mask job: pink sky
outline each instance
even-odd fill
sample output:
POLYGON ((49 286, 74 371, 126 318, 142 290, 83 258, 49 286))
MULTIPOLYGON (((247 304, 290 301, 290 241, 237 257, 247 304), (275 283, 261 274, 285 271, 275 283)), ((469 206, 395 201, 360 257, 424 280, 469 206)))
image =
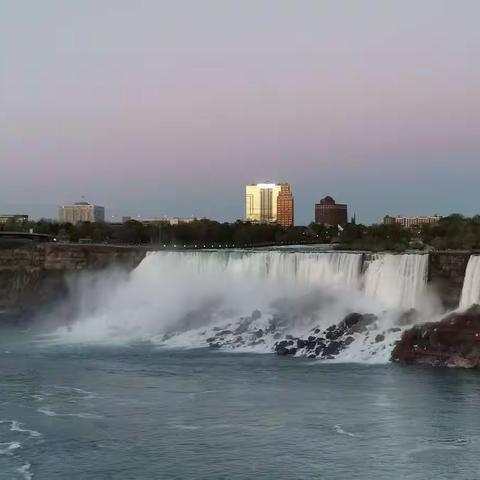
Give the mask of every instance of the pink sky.
POLYGON ((479 213, 477 178, 480 173, 480 5, 477 0, 366 1, 273 0, 137 1, 117 0, 70 2, 51 0, 29 3, 5 0, 0 7, 0 213, 14 210, 39 215, 56 215, 55 205, 85 196, 91 201, 105 205, 111 215, 205 216, 229 221, 243 216, 244 183, 260 181, 289 181, 295 191, 298 223, 311 221, 314 203, 327 194, 349 204, 363 222, 377 221, 385 214, 479 213))

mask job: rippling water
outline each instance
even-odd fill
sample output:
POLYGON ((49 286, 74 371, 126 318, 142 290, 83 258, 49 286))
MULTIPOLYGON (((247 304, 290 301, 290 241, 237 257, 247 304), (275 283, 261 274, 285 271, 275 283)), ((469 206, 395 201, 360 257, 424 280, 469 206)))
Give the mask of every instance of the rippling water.
POLYGON ((477 372, 378 365, 340 364, 271 355, 236 354, 207 350, 163 350, 144 344, 127 347, 46 346, 25 335, 3 333, 0 342, 0 479, 209 479, 378 479, 478 479, 478 460, 480 453, 480 377, 477 372))

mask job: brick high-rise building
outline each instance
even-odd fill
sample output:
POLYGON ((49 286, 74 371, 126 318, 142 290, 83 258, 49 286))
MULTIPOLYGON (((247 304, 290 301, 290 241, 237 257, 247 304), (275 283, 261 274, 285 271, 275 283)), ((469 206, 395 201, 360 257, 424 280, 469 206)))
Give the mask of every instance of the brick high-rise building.
POLYGON ((285 227, 289 227, 293 226, 294 222, 294 198, 290 188, 290 184, 280 184, 281 189, 277 197, 277 223, 285 227))
POLYGON ((333 226, 348 224, 348 208, 346 204, 337 204, 333 198, 328 196, 321 200, 318 204, 315 205, 315 223, 323 224, 333 226))
POLYGON ((246 185, 246 220, 261 223, 278 223, 284 226, 292 226, 294 218, 294 205, 293 196, 289 184, 285 183, 279 184, 273 184, 261 183, 263 184, 246 185))

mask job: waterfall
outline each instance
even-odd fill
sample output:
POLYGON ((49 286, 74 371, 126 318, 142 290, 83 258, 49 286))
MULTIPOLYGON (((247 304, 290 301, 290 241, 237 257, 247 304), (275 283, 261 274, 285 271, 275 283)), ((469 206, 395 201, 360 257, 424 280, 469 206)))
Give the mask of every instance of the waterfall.
POLYGON ((471 255, 466 270, 459 308, 462 310, 468 309, 471 305, 480 303, 480 255, 471 255))
POLYGON ((127 278, 102 271, 94 281, 83 281, 77 289, 73 288, 69 299, 77 315, 72 324, 55 332, 62 342, 120 342, 145 341, 176 348, 199 347, 214 343, 220 333, 226 349, 254 348, 261 352, 272 352, 281 335, 308 339, 315 331, 327 337, 326 328, 340 324, 349 314, 366 315, 364 328, 349 339, 348 348, 342 355, 350 360, 387 358, 389 349, 376 336, 391 345, 399 336, 398 320, 411 306, 421 310, 426 290, 428 255, 405 254, 401 255, 379 254, 371 257, 366 269, 362 269, 365 254, 345 252, 307 252, 221 250, 213 251, 151 252, 127 278))
POLYGON ((428 254, 404 254, 400 255, 386 254, 376 255, 371 259, 365 273, 364 284, 365 294, 382 302, 386 307, 393 308, 401 307, 406 308, 419 307, 425 296, 428 273, 428 254))

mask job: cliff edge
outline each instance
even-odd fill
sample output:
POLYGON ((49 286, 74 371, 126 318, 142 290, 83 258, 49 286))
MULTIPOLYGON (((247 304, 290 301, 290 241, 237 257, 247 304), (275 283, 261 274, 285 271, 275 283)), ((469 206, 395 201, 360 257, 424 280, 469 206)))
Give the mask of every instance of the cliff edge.
POLYGON ((115 267, 125 270, 132 270, 140 263, 146 254, 146 250, 141 247, 128 247, 104 245, 90 245, 43 243, 26 243, 15 245, 0 245, 0 323, 26 321, 31 317, 33 312, 40 308, 44 308, 68 294, 67 274, 80 271, 95 272, 111 267, 115 267))

